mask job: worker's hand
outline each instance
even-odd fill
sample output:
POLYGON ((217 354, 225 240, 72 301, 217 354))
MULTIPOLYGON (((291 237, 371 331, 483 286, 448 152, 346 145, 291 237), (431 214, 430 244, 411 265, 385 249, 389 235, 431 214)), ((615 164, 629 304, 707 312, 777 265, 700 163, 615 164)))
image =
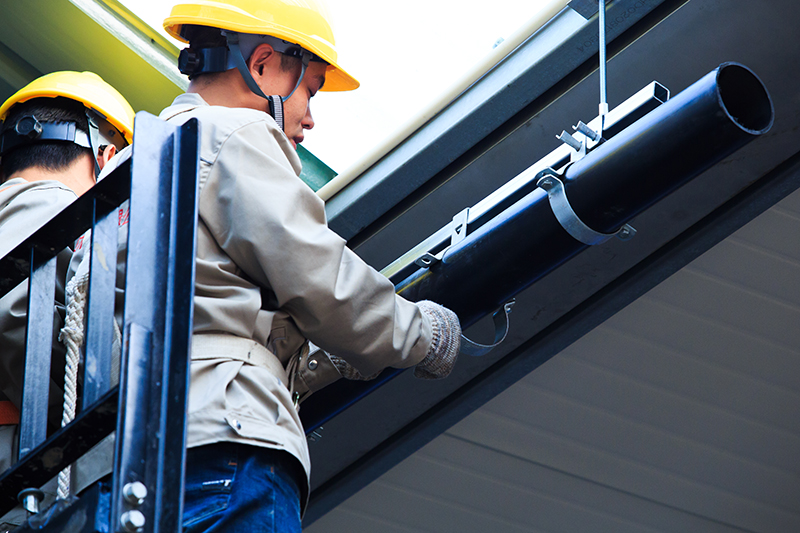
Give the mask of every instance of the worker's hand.
POLYGON ((341 358, 332 354, 328 354, 328 357, 343 378, 350 380, 360 380, 365 381, 375 379, 383 371, 381 370, 369 376, 363 376, 358 370, 341 358))
POLYGON ((454 367, 460 349, 461 329, 459 320, 454 312, 436 303, 427 300, 416 303, 423 314, 428 317, 432 325, 433 335, 431 346, 426 357, 415 367, 414 376, 421 379, 439 379, 447 377, 454 367))

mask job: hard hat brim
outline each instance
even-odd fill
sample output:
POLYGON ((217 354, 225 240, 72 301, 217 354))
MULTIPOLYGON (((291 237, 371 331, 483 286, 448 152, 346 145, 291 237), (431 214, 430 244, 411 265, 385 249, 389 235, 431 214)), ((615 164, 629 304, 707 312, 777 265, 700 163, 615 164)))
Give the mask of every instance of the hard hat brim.
POLYGON ((349 91, 359 87, 360 83, 337 63, 336 54, 332 47, 332 43, 317 35, 306 35, 291 28, 273 22, 268 25, 263 21, 243 11, 230 12, 230 8, 220 6, 210 1, 207 5, 176 5, 173 9, 171 15, 164 20, 163 27, 170 35, 185 43, 189 43, 181 34, 184 25, 209 26, 245 34, 270 35, 298 45, 328 62, 325 83, 321 91, 349 91))

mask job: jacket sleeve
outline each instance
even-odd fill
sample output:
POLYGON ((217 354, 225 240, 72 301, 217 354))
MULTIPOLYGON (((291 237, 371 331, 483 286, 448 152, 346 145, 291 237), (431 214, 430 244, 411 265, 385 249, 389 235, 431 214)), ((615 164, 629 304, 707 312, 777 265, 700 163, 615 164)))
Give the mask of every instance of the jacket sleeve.
POLYGON ((225 139, 214 162, 201 161, 200 215, 219 245, 248 277, 264 289, 265 305, 286 311, 306 337, 325 350, 340 356, 366 376, 388 366, 401 368, 413 366, 427 356, 432 340, 432 326, 416 305, 396 295, 391 282, 364 262, 346 246, 346 242, 327 227, 323 202, 294 173, 276 138, 281 133, 271 131, 264 122, 254 122, 241 128, 225 139))

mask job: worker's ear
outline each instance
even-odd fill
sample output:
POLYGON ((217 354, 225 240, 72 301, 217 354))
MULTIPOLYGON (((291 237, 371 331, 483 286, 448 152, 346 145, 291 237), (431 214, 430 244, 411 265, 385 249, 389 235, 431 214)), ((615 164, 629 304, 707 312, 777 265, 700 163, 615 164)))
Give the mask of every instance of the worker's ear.
POLYGON ((251 73, 251 74, 260 86, 262 85, 260 78, 264 76, 264 72, 271 63, 279 59, 278 55, 270 44, 261 44, 255 48, 248 61, 248 67, 251 73))
POLYGON ((113 158, 117 151, 114 145, 109 144, 105 148, 97 157, 99 168, 100 166, 101 171, 111 158, 113 158))

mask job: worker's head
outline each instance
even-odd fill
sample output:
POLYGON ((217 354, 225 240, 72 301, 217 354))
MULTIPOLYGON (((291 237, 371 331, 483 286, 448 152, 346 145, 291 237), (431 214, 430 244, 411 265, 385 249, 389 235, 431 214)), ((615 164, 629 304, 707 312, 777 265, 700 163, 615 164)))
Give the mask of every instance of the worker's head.
POLYGON ((225 102, 212 102, 233 107, 251 107, 268 111, 294 143, 302 141, 304 129, 314 127, 307 102, 318 90, 333 91, 351 90, 358 87, 358 82, 340 67, 329 16, 320 0, 193 0, 174 6, 170 15, 164 22, 165 30, 191 46, 181 52, 179 68, 193 80, 192 90, 215 85, 226 85, 225 102))
POLYGON ((34 176, 38 179, 55 179, 71 187, 77 194, 81 194, 94 184, 99 169, 119 150, 132 141, 134 113, 127 101, 112 87, 94 73, 62 71, 42 76, 21 89, 0 106, 0 163, 3 181, 17 175, 34 176))

